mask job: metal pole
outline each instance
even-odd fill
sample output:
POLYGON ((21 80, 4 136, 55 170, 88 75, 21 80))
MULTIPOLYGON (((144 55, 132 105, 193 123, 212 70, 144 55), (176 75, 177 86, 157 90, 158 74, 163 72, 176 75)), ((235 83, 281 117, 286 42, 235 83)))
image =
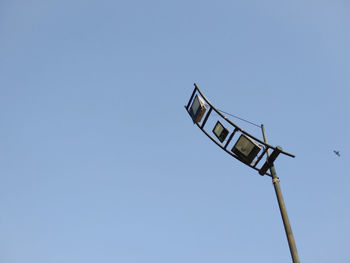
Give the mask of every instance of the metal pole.
MULTIPOLYGON (((289 220, 286 208, 284 201, 279 183, 279 179, 276 173, 276 169, 272 163, 270 170, 272 176, 272 180, 274 187, 279 206, 287 238, 293 262, 294 263, 300 263, 296 246, 294 238, 289 220)), ((267 140, 265 132, 264 126, 262 123, 261 127, 265 143, 267 143, 267 140)), ((269 151, 267 151, 267 155, 269 158, 269 151)))

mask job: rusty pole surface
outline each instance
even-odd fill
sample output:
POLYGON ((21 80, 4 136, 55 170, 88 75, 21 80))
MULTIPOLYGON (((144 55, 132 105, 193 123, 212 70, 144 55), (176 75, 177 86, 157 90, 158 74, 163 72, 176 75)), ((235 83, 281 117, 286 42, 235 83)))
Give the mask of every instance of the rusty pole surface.
MULTIPOLYGON (((272 180, 274 187, 279 206, 281 215, 283 222, 288 242, 290 251, 292 257, 293 263, 300 263, 295 241, 292 231, 286 208, 282 194, 279 182, 279 179, 277 175, 276 170, 273 164, 272 164, 270 168, 270 172, 272 176, 272 180)), ((265 143, 267 143, 267 140, 264 127, 262 124, 261 127, 265 143)), ((269 159, 269 152, 267 152, 267 155, 269 159)))

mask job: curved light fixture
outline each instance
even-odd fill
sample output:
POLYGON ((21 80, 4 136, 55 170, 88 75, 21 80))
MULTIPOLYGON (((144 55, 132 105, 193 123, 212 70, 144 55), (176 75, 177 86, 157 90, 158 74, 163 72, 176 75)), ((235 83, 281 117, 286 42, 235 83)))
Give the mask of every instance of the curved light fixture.
POLYGON ((207 98, 205 97, 196 84, 194 84, 195 87, 189 100, 185 108, 191 117, 193 121, 201 130, 206 135, 223 150, 232 156, 250 167, 258 171, 261 176, 265 174, 271 176, 267 171, 271 166, 276 158, 281 153, 291 157, 295 157, 294 155, 284 151, 279 146, 274 147, 255 137, 242 129, 236 124, 230 120, 211 104, 207 98), (207 129, 207 122, 213 111, 216 113, 215 117, 217 117, 216 124, 207 129), (232 144, 232 139, 238 137, 230 151, 228 146, 232 144), (265 164, 259 164, 265 155, 267 157, 265 164), (271 156, 268 156, 268 151, 273 150, 271 156), (210 134, 214 133, 215 137, 210 134), (228 126, 225 127, 223 123, 228 126))

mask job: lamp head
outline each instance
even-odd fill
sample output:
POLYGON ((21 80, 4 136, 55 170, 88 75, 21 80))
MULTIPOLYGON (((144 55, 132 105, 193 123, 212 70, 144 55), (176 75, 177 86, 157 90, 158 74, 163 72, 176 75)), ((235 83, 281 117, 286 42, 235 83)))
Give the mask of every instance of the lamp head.
POLYGON ((243 162, 249 164, 251 164, 254 159, 257 155, 261 149, 261 147, 248 137, 246 135, 242 134, 239 138, 236 143, 232 149, 232 152, 243 162))
POLYGON ((194 123, 199 123, 201 120, 207 108, 203 99, 197 95, 196 96, 189 110, 189 113, 194 123))
POLYGON ((228 129, 226 129, 218 120, 213 130, 213 132, 222 144, 223 141, 224 142, 229 132, 228 129))

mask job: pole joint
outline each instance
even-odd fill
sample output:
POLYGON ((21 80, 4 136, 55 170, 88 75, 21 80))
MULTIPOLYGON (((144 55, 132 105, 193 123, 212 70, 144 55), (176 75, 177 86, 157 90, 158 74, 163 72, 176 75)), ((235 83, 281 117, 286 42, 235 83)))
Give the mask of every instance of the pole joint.
POLYGON ((281 182, 280 181, 278 177, 274 178, 273 177, 272 182, 273 184, 281 182))

